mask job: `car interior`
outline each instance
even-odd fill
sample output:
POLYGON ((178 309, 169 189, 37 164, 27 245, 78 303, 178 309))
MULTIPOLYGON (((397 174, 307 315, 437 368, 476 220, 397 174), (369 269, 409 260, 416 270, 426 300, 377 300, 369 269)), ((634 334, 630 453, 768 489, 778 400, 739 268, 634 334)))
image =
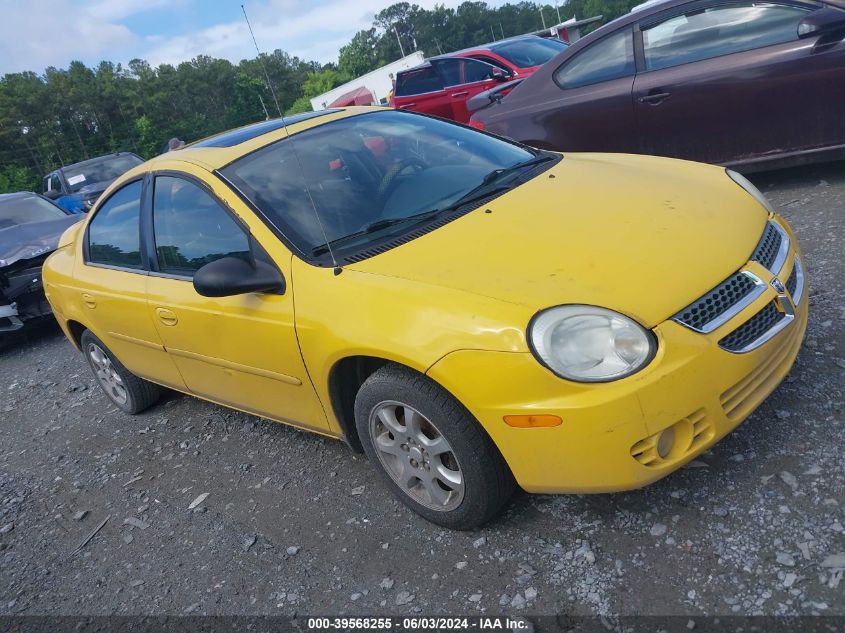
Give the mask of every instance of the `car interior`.
POLYGON ((343 132, 318 130, 294 138, 292 143, 279 143, 258 153, 245 163, 223 171, 285 233, 293 232, 310 248, 357 232, 377 220, 405 217, 445 206, 477 184, 498 164, 494 155, 487 161, 479 151, 472 155, 463 148, 460 141, 434 137, 427 138, 412 126, 370 126, 363 122, 351 125, 343 132))

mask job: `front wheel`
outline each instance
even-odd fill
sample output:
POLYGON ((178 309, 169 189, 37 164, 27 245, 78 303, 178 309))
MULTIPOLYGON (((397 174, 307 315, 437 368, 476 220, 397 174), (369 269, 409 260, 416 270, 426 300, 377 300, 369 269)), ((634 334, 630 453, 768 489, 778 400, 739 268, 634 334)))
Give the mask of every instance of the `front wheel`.
POLYGON ((130 414, 137 414, 158 401, 162 389, 157 385, 142 379, 132 374, 90 330, 84 330, 80 340, 82 350, 102 390, 115 405, 123 411, 130 414))
POLYGON ((455 529, 471 529, 486 522, 502 509, 514 491, 515 483, 508 467, 498 450, 472 415, 450 394, 425 376, 396 365, 386 365, 370 376, 358 391, 355 406, 356 427, 367 455, 402 502, 433 523, 455 529))

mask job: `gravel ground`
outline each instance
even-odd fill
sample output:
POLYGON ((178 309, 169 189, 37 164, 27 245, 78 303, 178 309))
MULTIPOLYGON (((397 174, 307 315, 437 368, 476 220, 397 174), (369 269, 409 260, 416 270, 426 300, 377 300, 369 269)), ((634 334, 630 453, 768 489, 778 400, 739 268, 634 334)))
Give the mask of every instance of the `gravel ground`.
POLYGON ((434 527, 407 511, 383 487, 364 459, 338 443, 175 393, 137 418, 110 407, 81 358, 50 324, 0 351, 0 614, 552 614, 657 614, 661 615, 784 614, 845 615, 845 493, 845 458, 842 447, 845 370, 845 277, 842 242, 845 233, 845 162, 757 175, 754 180, 795 227, 804 249, 811 287, 811 316, 805 345, 790 376, 745 424, 690 466, 641 491, 604 496, 518 496, 504 515, 477 533, 457 533, 434 527), (81 545, 105 521, 95 537, 81 545))

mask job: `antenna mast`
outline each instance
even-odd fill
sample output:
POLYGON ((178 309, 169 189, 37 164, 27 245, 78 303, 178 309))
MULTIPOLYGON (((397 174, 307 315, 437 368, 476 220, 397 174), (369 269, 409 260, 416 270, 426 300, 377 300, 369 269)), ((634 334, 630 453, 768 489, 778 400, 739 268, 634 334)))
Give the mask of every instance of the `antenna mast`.
POLYGON ((283 116, 275 92, 273 88, 265 65, 253 31, 244 6, 242 3, 241 7, 258 55, 258 60, 264 73, 268 89, 269 89, 280 116, 283 116))
POLYGON ((335 276, 339 275, 343 270, 338 264, 332 249, 331 244, 313 198, 311 194, 302 164, 294 142, 293 135, 290 134, 286 120, 283 115, 271 83, 265 66, 261 57, 261 52, 258 46, 244 6, 245 5, 241 5, 242 10, 255 46, 256 50, 258 54, 258 58, 264 72, 268 87, 272 95, 288 139, 291 145, 291 149, 296 159, 307 195, 321 232, 326 242, 326 246, 332 262, 333 270, 335 276))

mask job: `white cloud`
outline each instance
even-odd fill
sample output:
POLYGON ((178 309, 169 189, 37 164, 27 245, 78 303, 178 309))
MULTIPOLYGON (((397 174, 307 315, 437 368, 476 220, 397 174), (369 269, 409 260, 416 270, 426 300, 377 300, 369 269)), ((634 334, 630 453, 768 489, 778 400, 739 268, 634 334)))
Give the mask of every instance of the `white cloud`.
POLYGON ((94 15, 86 8, 68 0, 31 0, 25 3, 15 3, 14 9, 6 3, 0 3, 2 14, 0 21, 0 74, 30 70, 40 71, 49 66, 66 67, 70 61, 79 60, 95 63, 100 59, 121 56, 121 52, 137 44, 138 38, 124 25, 107 21, 94 15))
MULTIPOLYGON (((246 8, 259 46, 264 53, 279 49, 307 60, 313 60, 323 63, 336 62, 340 47, 346 44, 357 31, 371 27, 374 15, 397 0, 330 0, 320 3, 307 3, 295 0, 269 0, 247 4, 246 8)), ((200 54, 226 58, 234 62, 255 56, 255 50, 245 22, 241 19, 179 36, 148 41, 149 48, 144 56, 151 64, 174 63, 190 59, 200 54)), ((436 3, 455 7, 463 0, 416 0, 415 4, 432 9, 436 3)), ((405 42, 406 53, 410 53, 411 43, 405 42)), ((489 5, 499 5, 504 1, 488 1, 489 5)))
MULTIPOLYGON (((28 69, 39 71, 50 64, 63 67, 76 58, 91 65, 102 59, 123 63, 134 57, 144 58, 154 65, 165 63, 177 64, 200 55, 220 57, 236 62, 255 55, 254 45, 239 9, 237 19, 231 19, 238 0, 227 0, 226 7, 229 21, 177 35, 155 35, 140 37, 121 22, 140 12, 159 12, 163 23, 174 4, 194 6, 199 11, 221 8, 221 4, 207 0, 130 0, 91 0, 86 4, 69 0, 32 0, 25 5, 6 8, 0 26, 0 74, 28 69)), ((348 42, 356 31, 371 27, 374 15, 397 0, 321 0, 317 2, 304 2, 300 0, 256 0, 246 5, 259 47, 265 52, 281 49, 306 60, 315 60, 323 63, 336 61, 340 47, 348 42)), ((416 0, 416 4, 428 8, 438 4, 457 6, 462 0, 416 0)), ((491 5, 502 4, 500 0, 487 1, 491 5)))

